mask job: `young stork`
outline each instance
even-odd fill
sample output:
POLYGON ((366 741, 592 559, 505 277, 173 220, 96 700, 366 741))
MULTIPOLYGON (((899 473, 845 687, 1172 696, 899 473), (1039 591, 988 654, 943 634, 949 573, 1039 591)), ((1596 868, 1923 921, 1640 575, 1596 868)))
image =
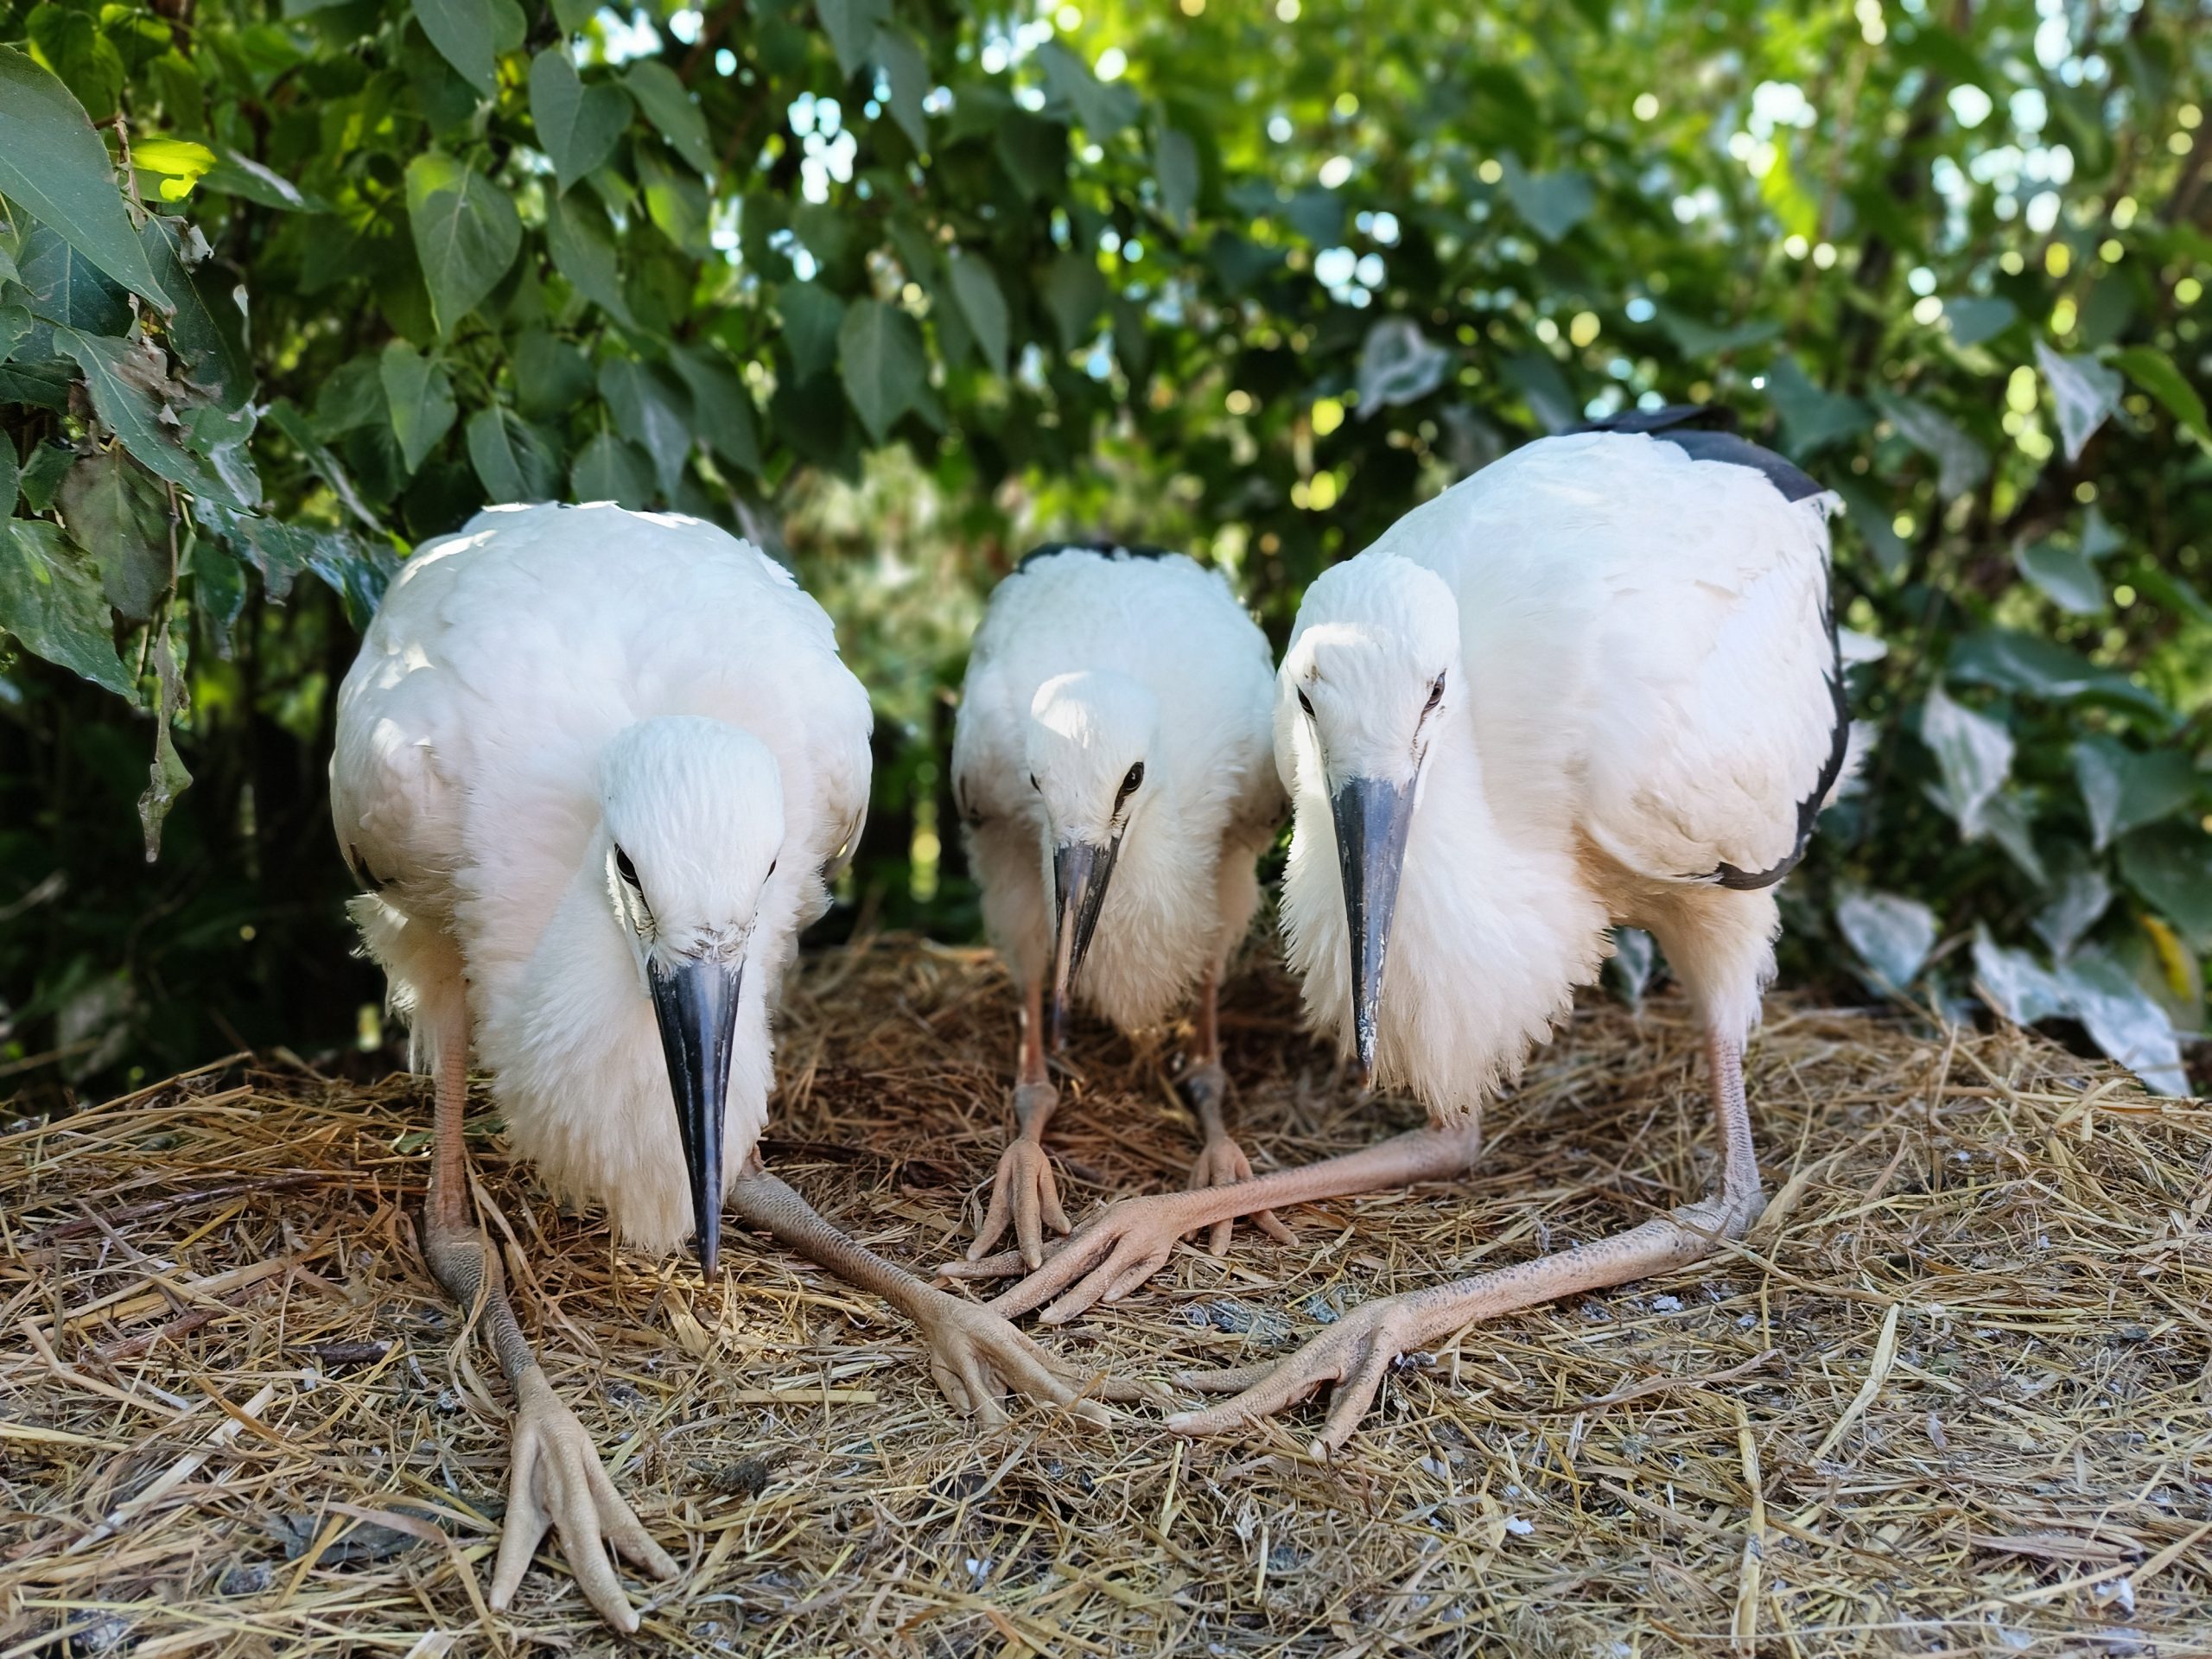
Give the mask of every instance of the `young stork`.
MULTIPOLYGON (((1284 805, 1272 758, 1270 647, 1222 576, 1179 555, 1113 546, 1040 547, 994 591, 973 648, 956 725, 952 775, 989 932, 1024 993, 1025 1017, 1014 1105, 1018 1131, 1001 1158, 987 1213, 959 1276, 1039 1265, 1043 1223, 1069 1231, 1042 1140, 1058 1097, 1046 1070, 1042 1002, 1049 975, 1052 1046, 1062 1046, 1071 996, 1126 1031, 1161 1021, 1197 992, 1194 1044, 1181 1085, 1205 1135, 1189 1185, 1249 1179, 1250 1164, 1225 1128, 1217 1022, 1217 979, 1257 906, 1256 860, 1273 840, 1284 805), (1011 1223, 1018 1251, 979 1262, 1011 1223)), ((1216 1252, 1227 1248, 1228 1220, 1213 1235, 1216 1252)), ((1271 1214, 1260 1224, 1287 1239, 1271 1214)))
POLYGON ((868 699, 838 658, 830 620, 778 564, 709 524, 604 505, 493 510, 410 558, 385 598, 340 692, 332 780, 334 823, 350 868, 369 891, 353 911, 436 1087, 424 1255, 443 1288, 481 1318, 517 1401, 510 1498, 491 1601, 505 1607, 550 1527, 594 1606, 625 1632, 639 1624, 604 1545, 663 1579, 677 1571, 614 1489, 576 1419, 552 1392, 505 1298, 499 1263, 472 1216, 462 1129, 472 1040, 515 1144, 561 1195, 599 1201, 626 1241, 658 1254, 693 1236, 702 1271, 715 1274, 722 1206, 906 1313, 922 1330, 934 1376, 956 1405, 994 1418, 1006 1384, 1065 1404, 1081 1382, 998 1316, 916 1280, 845 1238, 763 1167, 756 1153, 772 1085, 770 1013, 797 944, 859 835, 870 783, 868 699))
POLYGON ((1482 1100, 1515 1077, 1607 955, 1609 925, 1637 925, 1655 935, 1703 1023, 1721 1157, 1719 1191, 1619 1235, 1458 1282, 1365 1302, 1281 1363, 1185 1377, 1190 1386, 1238 1397, 1168 1421, 1181 1433, 1220 1432, 1337 1385, 1317 1454, 1348 1439, 1394 1359, 1496 1314, 1681 1266, 1745 1231, 1764 1204, 1742 1082, 1743 1048, 1771 972, 1778 918, 1771 888, 1797 861, 1843 764, 1847 723, 1827 595, 1829 495, 1784 461, 1727 433, 1687 429, 1696 411, 1676 410, 1529 444, 1404 517, 1373 546, 1312 584, 1277 680, 1276 752, 1295 817, 1282 908, 1288 958, 1303 980, 1307 1012, 1380 1085, 1408 1087, 1428 1107, 1431 1127, 1325 1163, 1209 1192, 1127 1199, 1105 1210, 993 1306, 1058 1322, 1143 1283, 1184 1233, 1228 1216, 1459 1173, 1477 1154, 1482 1100))

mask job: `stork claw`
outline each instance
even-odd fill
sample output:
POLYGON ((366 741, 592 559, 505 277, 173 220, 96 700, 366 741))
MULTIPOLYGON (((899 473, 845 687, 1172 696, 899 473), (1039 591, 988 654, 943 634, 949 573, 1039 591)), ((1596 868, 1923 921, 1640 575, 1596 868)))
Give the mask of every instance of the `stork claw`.
POLYGON ((1007 1421, 1002 1401, 1009 1390, 1071 1409, 1075 1416, 1097 1426, 1109 1426, 1116 1419, 1098 1401, 1167 1402, 1166 1391, 1161 1384, 1086 1371, 1058 1358, 994 1311, 944 1293, 931 1293, 915 1316, 925 1344, 931 1372, 939 1389, 956 1408, 994 1428, 1007 1421))
MULTIPOLYGON (((1209 1139, 1192 1164, 1185 1183, 1185 1190, 1195 1192, 1211 1186, 1228 1185, 1255 1179, 1250 1161, 1234 1139, 1223 1133, 1209 1139)), ((1252 1212, 1253 1224, 1278 1244, 1295 1243, 1295 1236, 1270 1209, 1252 1212)), ((1236 1217, 1224 1218, 1212 1225, 1207 1246, 1210 1255, 1224 1256, 1229 1245, 1236 1217)))
POLYGON ((1186 1437, 1220 1434, 1249 1427, 1301 1402, 1327 1384, 1334 1384, 1328 1416, 1310 1452, 1318 1461, 1342 1448, 1370 1408, 1395 1362, 1421 1346, 1416 1311, 1408 1297, 1385 1297, 1361 1305, 1279 1362, 1214 1371, 1179 1373, 1182 1385, 1203 1392, 1235 1392, 1234 1398, 1210 1407, 1171 1416, 1164 1427, 1186 1437))
POLYGON ((1021 1262, 1033 1271, 1044 1261, 1043 1227, 1047 1224, 1064 1236, 1072 1230, 1061 1204, 1051 1161, 1039 1138, 1057 1095, 1048 1085, 1028 1084, 1016 1090, 1016 1112, 1022 1128, 1003 1151, 994 1179, 986 1214, 967 1255, 971 1263, 982 1257, 1012 1225, 1021 1262))
POLYGON ((556 1532, 578 1586, 605 1622, 626 1634, 636 1633, 639 1618, 608 1558, 608 1546, 660 1580, 674 1580, 680 1568, 649 1534, 613 1485, 582 1424, 555 1393, 541 1369, 532 1363, 518 1382, 509 1497, 490 1598, 493 1609, 506 1610, 538 1547, 549 1531, 556 1532))

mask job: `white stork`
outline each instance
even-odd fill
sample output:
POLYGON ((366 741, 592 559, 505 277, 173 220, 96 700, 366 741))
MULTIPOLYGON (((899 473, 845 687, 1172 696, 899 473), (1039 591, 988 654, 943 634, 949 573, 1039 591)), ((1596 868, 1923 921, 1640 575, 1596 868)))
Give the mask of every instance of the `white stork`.
MULTIPOLYGON (((952 777, 989 932, 1024 993, 1025 1021, 1014 1098, 1017 1133, 1001 1159, 986 1215, 965 1263, 944 1270, 956 1276, 982 1276, 1040 1263, 1043 1224, 1068 1231, 1042 1137, 1058 1096, 1046 1070, 1042 1001, 1050 975, 1053 1046, 1063 1046, 1071 995, 1125 1031, 1160 1022, 1197 994, 1194 1042, 1181 1085, 1200 1122, 1205 1143, 1188 1179, 1192 1187, 1250 1179, 1251 1166, 1223 1122, 1227 1080, 1219 1061, 1215 1001, 1222 968, 1247 931, 1259 895, 1255 866, 1281 823, 1284 800, 1272 761, 1272 658, 1267 641, 1220 573, 1157 550, 1054 545, 1033 550, 994 592, 973 646, 956 726, 952 777), (1018 1251, 980 1262, 1011 1221, 1018 1251)), ((1225 1249, 1230 1222, 1216 1228, 1214 1249, 1225 1249)), ((1260 1224, 1287 1238, 1270 1214, 1260 1224)))
POLYGON ((505 1607, 550 1527, 593 1605, 625 1632, 639 1623, 604 1546, 663 1579, 677 1571, 613 1488, 582 1429, 537 1366, 471 1210, 462 1135, 471 1045, 489 1068, 512 1141, 561 1195, 599 1202, 626 1241, 659 1254, 693 1235, 703 1273, 715 1273, 722 1205, 910 1315, 924 1332, 934 1376, 957 1405, 992 1416, 1006 1383, 1063 1403, 1081 1382, 998 1316, 913 1278, 843 1237, 762 1166, 756 1154, 772 1082, 770 1016, 802 927, 826 907, 826 887, 858 838, 870 782, 868 698, 838 658, 830 620, 775 563, 710 524, 604 505, 493 510, 411 556, 387 594, 340 692, 332 787, 334 827, 350 867, 370 892, 353 911, 435 1085, 435 1132, 423 1245, 433 1274, 464 1308, 478 1307, 517 1400, 510 1497, 491 1600, 505 1607))
POLYGON ((1095 1217, 993 1306, 1058 1322, 1142 1284, 1188 1230, 1237 1214, 1459 1173, 1477 1154, 1484 1098, 1512 1080, 1609 954, 1609 926, 1635 925, 1653 933, 1702 1021, 1722 1158, 1718 1192, 1618 1236, 1453 1283, 1366 1302, 1280 1363, 1185 1376, 1190 1386, 1238 1397, 1168 1421, 1181 1433, 1222 1432, 1337 1384, 1317 1455, 1349 1438, 1393 1360, 1491 1315, 1683 1265, 1746 1230, 1764 1204, 1743 1086, 1743 1051, 1770 975, 1779 917, 1770 888, 1796 863, 1844 763, 1847 721, 1827 596, 1829 494, 1781 459, 1728 433, 1689 429, 1697 411, 1676 409, 1526 446, 1407 515, 1362 555, 1324 573, 1307 591, 1277 681, 1276 753, 1295 814, 1282 924, 1310 1018, 1382 1085, 1409 1088, 1428 1108, 1431 1127, 1336 1160, 1219 1190, 1123 1200, 1095 1217))

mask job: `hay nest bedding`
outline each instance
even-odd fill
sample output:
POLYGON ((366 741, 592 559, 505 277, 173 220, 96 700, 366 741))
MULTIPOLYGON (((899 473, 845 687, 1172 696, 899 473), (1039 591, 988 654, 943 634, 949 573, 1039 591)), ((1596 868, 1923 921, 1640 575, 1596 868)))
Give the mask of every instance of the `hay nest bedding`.
MULTIPOLYGON (((1318 1406, 1241 1439, 1183 1445, 1144 1407, 1107 1431, 1036 1408, 985 1433, 951 1414, 888 1311, 762 1240, 734 1241, 720 1281, 614 1249, 596 1218, 562 1214, 477 1121, 475 1166, 545 1366, 684 1575, 645 1600, 645 1650, 802 1654, 2189 1653, 2212 1649, 2212 1433, 2208 1433, 2212 1108, 2149 1098, 2113 1070, 2016 1031, 1978 1033, 1778 997, 1751 1056, 1752 1102, 1771 1206, 1745 1247, 1688 1271, 1501 1319, 1397 1376, 1346 1452, 1322 1465, 1301 1451, 1318 1406)), ((536 1567, 509 1617, 483 1608, 505 1474, 507 1395, 423 1269, 413 1237, 426 1174, 427 1085, 405 1077, 360 1090, 288 1064, 234 1062, 1 1140, 0 1653, 603 1652, 617 1647, 561 1569, 536 1567)), ((1491 1118, 1490 1150, 1472 1179, 1295 1211, 1296 1249, 1240 1230, 1226 1261, 1186 1247, 1144 1294, 1045 1339, 1089 1363, 1152 1376, 1281 1352, 1350 1304, 1629 1225, 1700 1186, 1712 1163, 1696 1035, 1675 1001, 1630 1011, 1592 998, 1491 1118)), ((1001 1141, 1014 1001, 982 954, 881 940, 808 962, 785 1030, 771 1161, 831 1217, 894 1260, 928 1265, 956 1250, 1001 1141)), ((1236 982, 1224 1020, 1244 1145, 1262 1167, 1345 1149, 1414 1120, 1404 1105, 1363 1102, 1297 1027, 1290 990, 1266 963, 1236 982)), ((1192 1147, 1163 1058, 1091 1030, 1053 1132, 1071 1204, 1179 1182, 1192 1147)))

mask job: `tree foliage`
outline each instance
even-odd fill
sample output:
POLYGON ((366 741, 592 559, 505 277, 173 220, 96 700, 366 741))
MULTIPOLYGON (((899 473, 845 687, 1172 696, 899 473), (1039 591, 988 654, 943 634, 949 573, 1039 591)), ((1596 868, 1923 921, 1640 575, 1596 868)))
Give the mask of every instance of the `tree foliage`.
MULTIPOLYGON (((1799 961, 1954 1003, 1973 982, 2016 1017, 2065 1016, 2171 1087, 2174 1036, 2200 1027, 2212 911, 2203 746, 2212 615, 2196 585, 2212 537, 2204 376, 2207 38, 2188 10, 2037 0, 1508 5, 1469 13, 1375 0, 995 11, 934 0, 770 0, 615 14, 569 0, 0 1, 0 626, 19 653, 4 669, 0 964, 17 1057, 64 1050, 73 1067, 183 1058, 213 1041, 189 999, 232 1000, 251 1039, 323 1042, 364 985, 345 967, 316 794, 336 674, 396 560, 488 500, 566 498, 675 507, 739 527, 906 634, 866 638, 862 673, 911 689, 879 757, 900 882, 932 817, 958 633, 855 588, 897 525, 969 605, 1030 533, 1111 531, 1183 546, 1232 570, 1279 636, 1312 574, 1508 445, 1640 402, 1720 402, 1840 495, 1837 598, 1872 756, 1790 899, 1799 961), (134 777, 148 853, 192 771, 219 779, 178 810, 162 865, 130 874, 108 829, 119 780, 134 777), (872 524, 819 507, 833 480, 887 507, 872 524)), ((929 916, 961 899, 952 864, 929 916)))

